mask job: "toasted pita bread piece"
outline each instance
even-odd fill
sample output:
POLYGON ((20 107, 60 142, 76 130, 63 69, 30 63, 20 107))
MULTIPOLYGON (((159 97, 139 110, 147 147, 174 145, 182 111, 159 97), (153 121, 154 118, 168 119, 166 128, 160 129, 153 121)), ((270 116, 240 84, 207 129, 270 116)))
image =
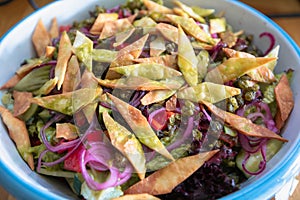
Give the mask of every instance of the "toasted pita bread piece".
POLYGON ((118 33, 123 32, 129 29, 134 28, 132 24, 128 18, 123 18, 113 21, 106 21, 104 24, 104 26, 101 33, 99 37, 99 39, 104 39, 113 36, 118 33))
POLYGON ((177 27, 174 26, 166 23, 158 23, 156 26, 156 28, 166 39, 175 43, 178 44, 178 31, 177 27))
POLYGON ((85 106, 91 103, 102 93, 102 89, 100 88, 95 89, 83 88, 84 89, 74 90, 76 91, 66 93, 53 95, 42 97, 36 97, 31 99, 31 102, 45 108, 59 112, 67 115, 71 115, 85 106))
POLYGON ((0 87, 0 91, 1 90, 12 88, 16 85, 17 85, 17 83, 23 78, 21 77, 17 74, 16 74, 10 78, 5 84, 0 87))
MULTIPOLYGON (((117 55, 117 58, 111 63, 110 68, 121 66, 129 65, 133 64, 133 61, 131 60, 138 58, 141 54, 145 45, 146 42, 149 36, 149 34, 146 34, 138 40, 127 46, 119 51, 117 55)), ((111 70, 107 72, 106 78, 109 79, 116 79, 121 77, 120 74, 117 73, 111 70)))
MULTIPOLYGON (((267 65, 264 65, 247 73, 247 75, 251 77, 252 80, 260 82, 270 83, 276 81, 275 76, 272 71, 268 66, 269 65, 274 63, 275 65, 276 63, 276 61, 272 62, 267 65)), ((253 55, 245 52, 242 52, 227 48, 224 48, 223 50, 226 54, 227 56, 235 58, 256 58, 253 55)))
POLYGON ((178 64, 179 68, 183 75, 187 83, 191 86, 196 86, 198 83, 198 60, 196 56, 193 48, 189 39, 185 33, 184 32, 180 25, 179 24, 178 31, 178 64))
POLYGON ((116 198, 111 199, 113 200, 158 200, 160 199, 156 197, 149 194, 145 194, 147 193, 143 194, 134 194, 124 195, 120 197, 116 198))
POLYGON ((46 82, 45 82, 43 86, 37 90, 32 93, 37 96, 40 95, 47 95, 54 89, 57 84, 58 80, 57 77, 53 77, 55 78, 49 80, 46 82))
POLYGON ((130 28, 132 29, 129 29, 123 32, 116 34, 116 39, 115 39, 116 41, 113 45, 113 47, 116 47, 122 44, 128 39, 130 38, 135 31, 136 29, 134 28, 130 28))
POLYGON ((154 57, 159 56, 166 50, 165 41, 165 40, 162 36, 158 36, 156 39, 150 42, 150 57, 154 57))
POLYGON ((130 65, 124 66, 111 68, 110 70, 112 70, 123 75, 128 76, 144 77, 153 80, 160 80, 174 77, 183 75, 180 72, 171 68, 160 64, 152 63, 141 63, 139 64, 130 65))
POLYGON ((171 14, 173 13, 172 9, 166 7, 150 0, 143 0, 144 5, 146 6, 149 11, 154 12, 166 14, 171 14))
POLYGON ((61 36, 61 38, 59 44, 59 48, 58 52, 57 63, 55 69, 55 77, 59 78, 58 79, 57 87, 59 91, 60 90, 64 81, 65 77, 65 74, 67 70, 67 65, 72 55, 72 45, 69 37, 65 30, 61 36))
POLYGON ((161 142, 149 124, 147 119, 145 117, 141 112, 141 111, 125 102, 110 94, 107 94, 114 104, 124 119, 130 127, 137 137, 141 143, 154 150, 170 160, 174 160, 173 156, 170 154, 166 148, 161 142))
POLYGON ((203 101, 202 103, 206 106, 207 106, 210 111, 219 118, 222 119, 234 129, 238 131, 242 134, 253 137, 267 138, 271 138, 279 140, 285 142, 289 141, 288 140, 273 132, 267 128, 256 124, 252 123, 252 121, 246 118, 225 111, 220 109, 214 105, 208 102, 203 101))
POLYGON ((164 56, 151 57, 145 58, 141 58, 133 59, 134 62, 141 63, 155 63, 160 64, 166 66, 167 66, 176 70, 178 70, 177 61, 177 56, 175 55, 162 55, 164 56))
POLYGON ((184 82, 183 78, 179 77, 174 77, 172 78, 159 81, 150 80, 150 79, 143 77, 130 76, 130 77, 123 78, 111 80, 107 79, 103 80, 101 79, 97 79, 98 83, 102 86, 108 87, 111 88, 115 88, 133 90, 143 90, 147 91, 158 90, 162 90, 166 89, 169 90, 176 90, 180 88, 184 83, 184 82))
POLYGON ((47 46, 46 48, 45 57, 51 59, 53 56, 55 52, 56 48, 52 46, 47 46))
POLYGON ((21 92, 14 90, 13 93, 14 103, 13 112, 14 110, 13 115, 16 117, 23 114, 24 113, 29 109, 31 104, 30 100, 32 97, 33 96, 31 92, 21 92))
MULTIPOLYGON (((80 81, 81 88, 86 88, 95 89, 99 87, 98 84, 98 83, 93 73, 86 69, 83 74, 81 78, 81 83, 80 81)), ((87 105, 83 108, 83 112, 85 116, 89 123, 91 123, 93 119, 97 106, 98 103, 97 102, 93 102, 87 105)))
POLYGON ((16 72, 16 75, 17 73, 20 77, 24 77, 25 76, 35 68, 39 66, 43 63, 44 60, 42 59, 34 59, 32 60, 28 63, 23 65, 19 68, 18 69, 16 72))
POLYGON ((206 101, 212 103, 216 103, 225 99, 232 97, 241 93, 241 90, 238 88, 227 86, 221 84, 217 84, 209 82, 203 82, 193 87, 188 87, 181 90, 177 92, 177 97, 181 99, 186 99, 194 102, 198 102, 206 101))
POLYGON ((116 21, 118 18, 119 17, 117 13, 99 13, 93 25, 90 30, 90 33, 97 35, 99 35, 101 32, 103 28, 105 23, 109 21, 116 21))
POLYGON ((146 171, 146 161, 144 152, 141 144, 134 134, 118 123, 106 112, 104 112, 102 116, 103 116, 103 120, 106 127, 108 131, 109 137, 113 146, 117 148, 130 162, 136 171, 140 179, 144 179, 146 171))
POLYGON ((31 169, 34 170, 34 164, 33 155, 30 153, 28 153, 28 148, 32 147, 31 146, 29 135, 24 121, 22 121, 15 117, 5 108, 1 106, 0 107, 0 114, 2 117, 3 122, 6 126, 8 130, 10 138, 14 141, 18 150, 22 157, 28 164, 31 169))
POLYGON ((208 72, 206 76, 206 81, 213 82, 217 81, 215 80, 219 80, 224 83, 242 76, 242 75, 246 74, 251 71, 271 62, 272 62, 277 59, 275 58, 266 58, 259 57, 255 58, 230 58, 219 65, 215 68, 208 72))
POLYGON ((35 28, 34 32, 32 36, 32 41, 35 48, 36 52, 39 57, 43 56, 45 54, 45 50, 46 48, 50 43, 51 42, 50 39, 48 32, 41 19, 40 19, 37 24, 35 28))
POLYGON ((56 138, 64 138, 66 140, 72 140, 76 139, 79 135, 79 131, 77 127, 74 125, 70 123, 56 123, 56 138))
POLYGON ((59 30, 58 26, 57 19, 55 16, 51 21, 51 27, 50 25, 49 35, 51 40, 55 38, 59 37, 59 30))
POLYGON ((158 102, 162 101, 170 97, 176 93, 176 90, 154 90, 149 92, 141 99, 141 103, 144 105, 149 105, 158 102))
POLYGON ((160 169, 137 183, 128 188, 124 193, 127 194, 136 194, 147 193, 153 195, 160 195, 170 193, 178 185, 189 177, 217 152, 219 151, 217 150, 201 153, 191 156, 181 158, 171 163, 165 167, 160 169))
POLYGON ((64 80, 62 87, 62 93, 71 92, 77 89, 80 83, 81 79, 81 74, 79 66, 79 63, 76 56, 74 54, 69 61, 68 64, 64 80))
POLYGON ((200 27, 192 18, 187 18, 175 15, 170 14, 166 14, 167 18, 171 20, 173 24, 179 25, 189 34, 198 40, 210 44, 215 44, 215 42, 213 38, 202 29, 200 27))
POLYGON ((205 23, 205 19, 201 16, 199 15, 195 12, 194 11, 192 8, 184 4, 177 0, 175 0, 174 3, 185 12, 188 16, 193 18, 199 22, 204 23, 205 23))
POLYGON ((290 87, 288 79, 286 75, 287 74, 283 74, 274 90, 276 100, 278 108, 278 110, 275 119, 277 128, 280 129, 281 129, 285 121, 286 121, 290 114, 294 106, 293 92, 292 91, 290 87))
POLYGON ((177 105, 177 94, 174 94, 166 103, 166 110, 169 111, 176 111, 177 105))

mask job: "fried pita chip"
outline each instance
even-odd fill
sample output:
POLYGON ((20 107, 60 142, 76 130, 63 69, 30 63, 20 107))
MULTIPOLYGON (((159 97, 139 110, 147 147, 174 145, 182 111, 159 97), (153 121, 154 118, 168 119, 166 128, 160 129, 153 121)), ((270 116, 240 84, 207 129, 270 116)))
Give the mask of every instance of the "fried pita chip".
POLYGON ((17 74, 16 74, 10 78, 5 84, 0 87, 0 91, 1 90, 13 88, 16 84, 17 86, 17 84, 22 78, 17 74))
MULTIPOLYGON (((95 77, 93 73, 86 69, 83 74, 81 78, 81 84, 80 82, 81 88, 86 88, 95 89, 99 87, 98 84, 98 82, 95 77)), ((83 108, 83 112, 88 122, 91 123, 93 119, 97 106, 97 102, 93 102, 87 105, 83 108)))
POLYGON ((55 77, 59 78, 58 79, 57 87, 59 91, 60 90, 64 81, 65 75, 67 69, 67 65, 72 55, 72 45, 69 37, 65 30, 61 36, 61 38, 59 44, 59 48, 58 52, 57 63, 55 69, 55 77))
POLYGON ((271 138, 279 140, 285 142, 289 141, 288 140, 273 132, 267 128, 256 124, 252 123, 252 121, 246 118, 225 111, 218 108, 214 105, 208 102, 203 101, 202 103, 208 107, 211 112, 219 118, 222 119, 234 129, 238 131, 242 134, 253 137, 266 138, 271 138))
POLYGON ((174 7, 173 10, 174 14, 178 15, 179 16, 185 17, 186 18, 190 17, 184 10, 178 7, 174 7))
POLYGON ((142 105, 148 105, 162 101, 170 97, 176 93, 176 90, 155 90, 147 93, 141 100, 142 105))
POLYGON ((276 100, 278 108, 276 119, 276 124, 278 129, 280 129, 283 127, 282 126, 289 116, 294 106, 294 102, 292 90, 291 90, 288 79, 286 75, 287 74, 283 74, 274 90, 276 100))
POLYGON ((136 194, 147 193, 153 195, 160 195, 170 193, 178 185, 185 180, 190 176, 198 169, 208 160, 219 151, 217 150, 201 153, 191 156, 181 158, 175 161, 153 173, 144 179, 133 185, 123 192, 126 194, 136 194))
POLYGON ((71 92, 77 89, 80 83, 81 79, 81 74, 80 70, 79 63, 76 56, 74 54, 69 61, 68 64, 64 80, 62 87, 62 93, 71 92))
POLYGON ((128 18, 124 18, 113 21, 105 21, 103 29, 99 37, 99 39, 103 39, 116 35, 118 33, 123 32, 129 29, 134 28, 132 24, 129 20, 128 18))
POLYGON ((97 35, 99 35, 101 32, 103 28, 105 23, 109 21, 115 21, 117 20, 119 16, 118 17, 118 13, 99 13, 93 25, 90 30, 90 33, 97 35))
POLYGON ((177 107, 177 94, 174 94, 170 99, 166 101, 166 110, 168 111, 172 111, 170 112, 175 111, 176 111, 177 107))
POLYGON ((194 11, 192 8, 184 4, 177 0, 175 0, 174 3, 179 7, 187 14, 188 14, 188 16, 193 18, 199 22, 204 23, 205 23, 205 19, 201 16, 199 15, 195 12, 194 11))
POLYGON ((144 5, 146 6, 149 11, 154 12, 165 14, 171 14, 173 13, 172 9, 166 7, 150 0, 143 0, 144 5))
POLYGON ((144 193, 142 194, 134 194, 124 195, 120 197, 116 198, 111 199, 113 200, 160 200, 160 199, 156 197, 149 194, 144 193))
POLYGON ((114 44, 113 42, 113 47, 116 47, 122 44, 129 38, 130 38, 135 31, 137 29, 133 28, 131 29, 129 29, 123 32, 116 34, 116 40, 115 38, 116 42, 114 44))
POLYGON ((202 29, 200 27, 192 18, 185 18, 180 16, 168 14, 165 16, 171 20, 173 24, 179 25, 188 33, 192 36, 196 38, 196 39, 209 44, 215 44, 215 42, 213 38, 202 29))
POLYGON ((13 114, 15 117, 19 116, 26 112, 30 107, 31 103, 30 100, 32 97, 33 96, 31 92, 21 92, 14 90, 13 93, 14 103, 13 112, 14 110, 13 114))
POLYGON ((42 97, 36 97, 31 99, 31 103, 33 103, 45 108, 59 112, 67 115, 71 115, 85 106, 91 103, 97 99, 102 92, 101 88, 94 89, 84 88, 85 89, 80 89, 75 91, 66 93, 42 97))
POLYGON ((196 86, 198 83, 198 60, 196 56, 193 48, 191 44, 189 39, 182 29, 180 25, 178 28, 178 64, 179 68, 183 75, 187 83, 191 86, 196 86))
POLYGON ((178 89, 184 84, 184 80, 183 79, 179 77, 175 77, 168 79, 160 81, 156 81, 143 77, 138 77, 135 76, 131 77, 123 78, 111 80, 107 79, 103 80, 101 79, 97 79, 98 83, 103 86, 111 88, 115 88, 133 90, 143 90, 147 91, 158 90, 163 90, 165 89, 170 90, 174 90, 178 89))
POLYGON ((177 27, 174 26, 166 23, 160 23, 156 25, 156 28, 166 39, 175 43, 178 44, 178 31, 177 27))
POLYGON ((47 46, 46 48, 45 57, 51 59, 53 56, 55 52, 56 48, 52 46, 47 46))
POLYGON ((78 138, 79 134, 79 130, 78 129, 74 124, 68 123, 56 123, 56 138, 64 138, 66 140, 73 140, 77 138, 78 138))
POLYGON ((256 58, 230 58, 219 65, 215 68, 208 72, 206 77, 206 81, 213 82, 217 81, 215 80, 219 80, 224 83, 237 78, 245 74, 246 74, 252 70, 256 69, 264 65, 274 61, 277 58, 264 58, 258 57, 256 58))
POLYGON ((103 112, 103 120, 106 127, 108 131, 109 137, 113 146, 115 147, 129 160, 133 167, 136 171, 140 179, 144 179, 145 178, 146 168, 146 161, 144 152, 141 144, 134 134, 132 133, 124 127, 115 121, 113 119, 107 112, 103 112))
POLYGON ((223 16, 222 18, 218 18, 210 19, 210 33, 212 34, 225 32, 226 30, 226 20, 223 16))
POLYGON ((28 148, 32 147, 31 146, 29 135, 24 121, 22 121, 15 117, 5 108, 1 106, 0 107, 0 114, 2 117, 3 122, 6 126, 8 130, 10 138, 14 141, 18 150, 22 157, 28 164, 31 169, 34 170, 34 163, 33 156, 32 154, 28 152, 28 148))
POLYGON ((154 57, 159 56, 166 50, 165 41, 163 37, 159 36, 156 39, 150 42, 150 57, 154 57))
MULTIPOLYGON (((268 66, 270 64, 276 63, 276 61, 275 61, 265 65, 264 65, 247 73, 247 75, 251 77, 252 80, 260 82, 270 83, 275 81, 276 80, 275 76, 268 66)), ((245 52, 242 52, 227 48, 223 48, 223 50, 226 54, 228 57, 239 58, 256 58, 253 55, 245 52)))
POLYGON ((177 56, 175 55, 162 55, 164 56, 151 57, 145 58, 141 58, 133 59, 134 62, 141 63, 155 63, 160 64, 166 66, 167 66, 176 70, 178 70, 177 61, 177 56))
POLYGON ((44 61, 44 59, 34 59, 32 60, 28 63, 23 65, 19 68, 18 69, 16 72, 16 75, 17 73, 20 77, 24 77, 25 76, 35 68, 41 65, 44 61))
MULTIPOLYGON (((138 58, 141 54, 145 45, 146 42, 149 36, 149 34, 146 34, 138 40, 127 46, 119 51, 117 55, 117 58, 111 63, 110 68, 121 66, 129 65, 133 64, 133 61, 131 60, 138 58)), ((122 77, 117 73, 111 70, 107 72, 106 79, 114 79, 122 77)))
POLYGON ((174 160, 173 156, 170 154, 166 148, 161 142, 149 124, 147 120, 143 114, 142 115, 141 111, 125 102, 110 94, 107 94, 114 104, 117 109, 125 120, 141 143, 154 150, 170 160, 174 160))
POLYGON ((123 75, 128 76, 144 77, 153 80, 160 80, 174 77, 183 75, 180 72, 171 68, 160 64, 152 63, 139 63, 141 64, 137 64, 125 66, 111 68, 110 70, 112 70, 123 75))
POLYGON ((36 52, 39 58, 45 54, 45 50, 47 46, 51 43, 50 38, 48 32, 41 19, 40 19, 37 24, 35 28, 34 32, 32 36, 32 41, 35 48, 36 52))
POLYGON ((58 80, 57 77, 53 77, 55 78, 51 79, 44 83, 44 85, 36 91, 33 92, 34 95, 47 95, 54 89, 57 84, 58 80))
POLYGON ((223 100, 237 95, 241 93, 241 90, 238 88, 227 86, 221 84, 217 84, 209 82, 204 82, 192 87, 185 88, 177 92, 177 97, 181 99, 186 99, 195 102, 199 103, 203 101, 206 101, 212 103, 216 103, 223 100))
POLYGON ((51 22, 51 24, 49 32, 50 38, 51 40, 55 38, 59 37, 59 30, 58 26, 57 19, 58 18, 54 17, 51 22))

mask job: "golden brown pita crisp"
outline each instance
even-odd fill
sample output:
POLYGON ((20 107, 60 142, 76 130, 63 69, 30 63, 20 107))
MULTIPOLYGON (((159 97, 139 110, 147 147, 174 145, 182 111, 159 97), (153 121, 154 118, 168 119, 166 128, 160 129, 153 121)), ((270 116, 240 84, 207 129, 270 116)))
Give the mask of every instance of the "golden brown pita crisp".
POLYGON ((1 90, 12 88, 21 80, 21 77, 17 74, 16 74, 10 78, 5 84, 0 87, 0 91, 1 90))
POLYGON ((46 48, 45 57, 51 59, 53 56, 55 52, 56 48, 52 46, 47 46, 46 48))
POLYGON ((171 14, 173 13, 172 9, 166 7, 150 0, 143 0, 144 5, 146 6, 149 11, 154 12, 166 14, 171 14))
POLYGON ((22 157, 28 164, 31 169, 34 170, 34 164, 33 155, 27 151, 31 146, 28 132, 24 121, 22 121, 15 117, 5 108, 1 106, 0 107, 0 114, 2 117, 2 119, 8 130, 10 138, 14 141, 18 150, 22 157))
POLYGON ((149 194, 144 193, 142 194, 134 194, 124 195, 120 197, 116 198, 111 199, 113 200, 158 200, 160 199, 156 197, 149 194))
POLYGON ((170 97, 177 92, 175 91, 177 90, 154 90, 149 92, 141 99, 142 106, 143 105, 149 105, 158 102, 162 101, 170 97))
POLYGON ((65 30, 61 36, 61 38, 59 44, 59 48, 58 52, 57 63, 55 69, 55 77, 59 78, 58 79, 57 87, 59 91, 60 90, 64 81, 65 77, 65 74, 67 69, 67 65, 72 55, 72 45, 69 37, 65 30))
POLYGON ((13 93, 14 102, 13 113, 14 116, 18 116, 23 114, 24 113, 29 109, 31 104, 30 101, 30 100, 32 97, 33 96, 31 92, 21 92, 14 90, 13 93))
POLYGON ((165 167, 155 172, 144 179, 133 185, 123 192, 126 194, 136 194, 147 193, 153 195, 160 195, 169 193, 179 184, 185 180, 190 176, 205 163, 205 161, 209 160, 214 154, 218 152, 218 150, 201 153, 195 155, 182 158, 175 161, 171 163, 165 167))
MULTIPOLYGON (((276 80, 275 77, 274 73, 269 69, 268 65, 263 65, 258 68, 250 71, 250 72, 247 73, 248 77, 249 75, 253 81, 263 82, 268 83, 270 83, 276 80)), ((223 48, 223 50, 226 54, 228 57, 235 58, 255 58, 255 56, 251 54, 244 52, 238 51, 231 49, 227 48, 223 48)))
MULTIPOLYGON (((119 66, 124 66, 128 65, 133 64, 133 59, 137 59, 141 54, 147 40, 149 36, 149 34, 146 34, 138 40, 127 46, 119 51, 117 55, 117 58, 111 63, 110 68, 116 67, 119 66)), ((111 70, 110 70, 107 72, 106 79, 116 79, 121 77, 121 75, 111 70)))
POLYGON ((178 28, 172 25, 165 23, 160 23, 156 25, 156 28, 166 39, 175 43, 178 44, 178 28))
POLYGON ((177 105, 177 96, 175 93, 166 103, 166 110, 169 111, 176 111, 177 105))
POLYGON ((172 156, 166 148, 161 142, 149 124, 147 119, 146 118, 141 112, 141 111, 136 108, 112 95, 107 93, 107 94, 114 104, 124 119, 130 127, 137 137, 141 143, 154 150, 170 160, 174 160, 173 156, 172 156))
POLYGON ((114 21, 118 19, 118 14, 116 13, 99 13, 99 14, 96 19, 91 29, 90 28, 90 33, 97 35, 100 34, 104 26, 105 22, 110 21, 114 21))
POLYGON ((113 36, 118 33, 125 31, 131 28, 133 28, 133 26, 129 20, 128 18, 124 18, 113 21, 106 21, 104 24, 104 26, 101 33, 99 37, 99 39, 104 39, 113 36))
POLYGON ((76 56, 74 54, 69 61, 68 64, 64 80, 62 87, 63 93, 70 92, 71 92, 77 89, 80 83, 81 79, 81 74, 79 66, 79 63, 76 56))
POLYGON ((276 128, 282 128, 282 122, 285 122, 289 116, 294 106, 294 103, 293 94, 288 81, 286 74, 283 74, 279 81, 279 82, 275 88, 274 93, 275 91, 275 96, 278 108, 278 110, 276 118, 276 125, 278 122, 278 127, 276 128))
POLYGON ((43 56, 45 54, 45 50, 46 48, 50 43, 51 42, 50 39, 48 32, 41 19, 40 19, 37 24, 35 28, 34 32, 32 36, 32 41, 35 48, 36 52, 39 57, 43 56))
POLYGON ((58 26, 57 19, 55 16, 51 21, 51 27, 50 25, 49 35, 51 40, 58 37, 59 35, 59 30, 58 26))
POLYGON ((103 116, 103 120, 108 132, 112 145, 122 153, 129 161, 132 165, 141 180, 145 178, 146 168, 146 160, 144 152, 141 144, 134 134, 132 133, 123 126, 117 122, 105 111, 102 116, 103 116))
POLYGON ((165 66, 167 66, 174 69, 178 70, 177 61, 177 56, 175 55, 162 55, 164 56, 151 57, 145 58, 141 58, 133 59, 134 62, 141 63, 154 63, 161 64, 165 66))
POLYGON ((18 69, 16 72, 20 77, 23 77, 33 70, 33 69, 37 67, 41 64, 43 63, 43 59, 35 59, 35 60, 29 63, 23 65, 19 68, 18 69))
POLYGON ((253 123, 248 119, 225 111, 220 109, 214 105, 210 103, 203 101, 202 103, 207 106, 210 111, 219 118, 225 121, 225 123, 229 124, 232 128, 237 130, 238 131, 242 134, 253 137, 267 138, 271 138, 279 140, 285 142, 289 141, 288 140, 273 132, 267 128, 253 123))
POLYGON ((70 123, 56 123, 56 138, 63 138, 67 140, 73 140, 77 138, 79 134, 79 131, 76 126, 70 123))

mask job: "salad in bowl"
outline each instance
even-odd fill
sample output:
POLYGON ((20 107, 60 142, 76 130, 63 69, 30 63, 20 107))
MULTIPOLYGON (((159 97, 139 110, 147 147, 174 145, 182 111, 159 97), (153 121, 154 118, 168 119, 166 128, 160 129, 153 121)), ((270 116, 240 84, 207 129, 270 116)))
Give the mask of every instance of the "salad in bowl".
POLYGON ((46 27, 42 18, 38 21, 31 35, 35 56, 25 58, 12 77, 1 86, 2 96, 2 104, 0 110, 1 119, 22 158, 31 170, 43 176, 50 176, 64 181, 79 198, 90 199, 210 199, 220 198, 239 190, 242 184, 250 178, 261 175, 268 166, 268 162, 289 140, 280 134, 294 107, 294 95, 290 84, 293 78, 294 69, 290 68, 279 72, 275 71, 279 57, 280 45, 275 45, 275 38, 272 33, 263 31, 259 35, 261 39, 265 37, 269 39, 269 48, 264 51, 255 46, 253 37, 244 30, 232 26, 226 17, 226 13, 210 8, 192 5, 176 0, 166 5, 163 1, 139 0, 129 0, 113 7, 96 6, 89 13, 89 17, 69 24, 59 24, 56 17, 52 18, 50 28, 46 27))

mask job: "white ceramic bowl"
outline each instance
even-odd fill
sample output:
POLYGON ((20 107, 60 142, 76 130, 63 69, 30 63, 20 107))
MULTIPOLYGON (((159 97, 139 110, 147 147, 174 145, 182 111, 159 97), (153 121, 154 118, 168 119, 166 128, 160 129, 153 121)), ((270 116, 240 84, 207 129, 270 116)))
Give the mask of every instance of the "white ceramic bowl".
MULTIPOLYGON (((281 28, 268 18, 252 8, 244 4, 237 1, 223 0, 202 0, 200 1, 186 0, 185 3, 191 5, 199 4, 203 7, 214 8, 218 11, 224 11, 228 22, 237 30, 244 29, 247 33, 256 35, 254 39, 257 46, 263 50, 267 49, 269 41, 258 37, 260 33, 267 31, 272 33, 276 39, 276 43, 280 45, 280 51, 277 73, 289 68, 295 69, 292 87, 296 104, 292 113, 283 131, 283 137, 289 140, 282 148, 277 155, 270 160, 265 171, 260 175, 245 182, 240 190, 223 198, 224 199, 254 199, 268 199, 273 196, 275 192, 279 190, 285 182, 299 172, 300 154, 300 128, 299 124, 300 116, 300 95, 299 97, 300 85, 296 83, 300 78, 300 51, 298 47, 292 39, 281 28)), ((88 11, 93 10, 95 4, 110 8, 125 1, 113 0, 109 1, 103 0, 66 0, 64 1, 56 1, 35 12, 20 22, 3 36, 0 41, 0 85, 6 82, 14 73, 23 60, 32 56, 34 51, 30 38, 36 23, 40 18, 48 27, 53 17, 57 17, 59 25, 71 24, 74 20, 81 19, 88 17, 88 11)), ((19 199, 75 199, 76 197, 67 186, 53 179, 41 176, 31 171, 19 155, 13 143, 8 136, 7 132, 2 123, 0 123, 0 182, 9 192, 19 199)))

